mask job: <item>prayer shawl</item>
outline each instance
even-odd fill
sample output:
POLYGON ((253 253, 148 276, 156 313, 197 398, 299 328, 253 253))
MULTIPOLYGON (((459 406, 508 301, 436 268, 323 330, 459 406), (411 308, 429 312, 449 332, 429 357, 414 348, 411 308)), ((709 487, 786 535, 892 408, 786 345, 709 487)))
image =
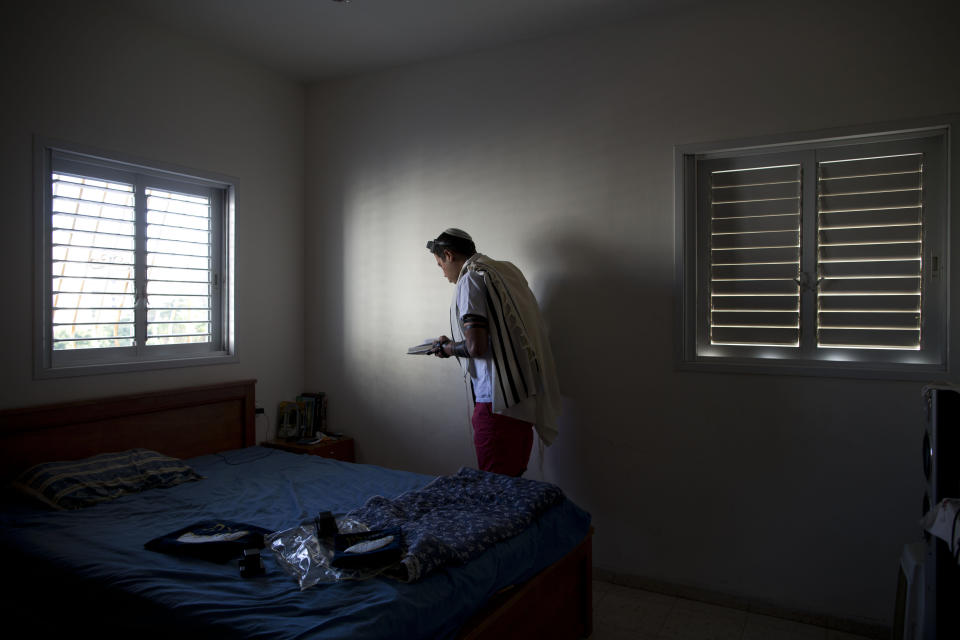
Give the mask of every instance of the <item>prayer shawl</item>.
MULTIPOLYGON (((509 262, 493 260, 487 256, 477 253, 467 260, 461 270, 461 275, 470 269, 482 275, 486 288, 493 380, 493 412, 511 415, 510 409, 531 398, 535 399, 536 409, 534 424, 540 439, 547 445, 551 445, 558 433, 557 423, 560 407, 560 396, 553 358, 545 326, 538 304, 523 275, 517 267, 509 262)), ((457 297, 455 293, 451 308, 451 330, 455 341, 464 340, 462 315, 457 308, 457 297)), ((466 371, 467 362, 459 361, 466 371)))

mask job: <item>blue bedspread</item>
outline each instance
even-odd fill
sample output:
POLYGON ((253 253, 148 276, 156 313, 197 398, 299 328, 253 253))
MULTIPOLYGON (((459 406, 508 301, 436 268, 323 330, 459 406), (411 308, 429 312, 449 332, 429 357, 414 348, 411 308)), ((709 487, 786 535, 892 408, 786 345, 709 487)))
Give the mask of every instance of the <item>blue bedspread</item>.
POLYGON ((464 566, 441 568, 410 584, 386 578, 318 585, 300 592, 296 582, 277 566, 270 552, 263 553, 266 576, 243 580, 236 562, 222 564, 147 551, 142 547, 147 540, 202 520, 221 519, 248 523, 272 530, 286 529, 329 509, 338 517, 366 503, 372 495, 394 498, 425 487, 434 477, 254 447, 187 461, 206 478, 167 489, 152 490, 74 512, 57 512, 7 504, 0 518, 0 543, 40 571, 50 574, 50 598, 56 590, 57 571, 80 576, 91 586, 110 594, 122 593, 137 601, 156 604, 157 619, 144 619, 143 624, 176 628, 183 638, 200 630, 209 637, 359 639, 452 637, 475 609, 504 586, 525 581, 575 547, 589 531, 590 516, 565 498, 548 508, 521 533, 492 546, 464 566))

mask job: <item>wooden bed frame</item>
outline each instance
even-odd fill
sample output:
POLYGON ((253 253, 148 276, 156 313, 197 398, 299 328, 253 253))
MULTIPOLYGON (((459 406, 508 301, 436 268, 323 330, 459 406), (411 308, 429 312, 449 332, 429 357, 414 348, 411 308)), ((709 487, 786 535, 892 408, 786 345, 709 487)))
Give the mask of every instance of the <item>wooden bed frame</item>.
POLYGON ((80 459, 99 453, 139 447, 158 451, 177 458, 186 458, 255 445, 255 379, 233 382, 0 411, 0 464, 6 479, 35 464, 46 461, 80 459))
MULTIPOLYGON (((155 450, 174 457, 187 458, 255 445, 255 379, 231 382, 0 411, 0 473, 5 481, 32 465, 45 461, 78 459, 100 453, 137 447, 155 450)), ((586 638, 592 633, 592 535, 588 535, 574 550, 527 582, 504 590, 489 602, 464 626, 459 637, 463 640, 491 640, 508 637, 586 638)))

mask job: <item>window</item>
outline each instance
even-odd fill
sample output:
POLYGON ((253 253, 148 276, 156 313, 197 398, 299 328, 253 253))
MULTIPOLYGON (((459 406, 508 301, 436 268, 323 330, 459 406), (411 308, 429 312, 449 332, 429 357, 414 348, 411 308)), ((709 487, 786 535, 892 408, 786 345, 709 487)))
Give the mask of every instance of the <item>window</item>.
POLYGON ((683 323, 680 360, 691 367, 849 375, 923 376, 947 370, 948 254, 947 150, 948 126, 852 135, 834 135, 787 142, 694 146, 678 149, 678 278, 682 291, 680 313, 683 323))
POLYGON ((43 375, 77 374, 222 362, 234 355, 232 316, 232 186, 224 181, 130 163, 51 146, 39 146, 40 221, 38 225, 40 264, 38 313, 42 315, 42 334, 38 340, 38 374, 43 375))

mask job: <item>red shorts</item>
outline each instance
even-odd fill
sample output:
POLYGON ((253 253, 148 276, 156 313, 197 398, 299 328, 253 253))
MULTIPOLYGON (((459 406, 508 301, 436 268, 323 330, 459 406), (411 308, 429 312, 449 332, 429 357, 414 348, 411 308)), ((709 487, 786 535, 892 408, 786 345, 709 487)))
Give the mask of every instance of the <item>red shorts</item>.
POLYGON ((474 430, 474 440, 479 470, 514 476, 521 476, 526 469, 532 448, 533 436, 532 423, 527 422, 492 412, 491 403, 476 403, 472 419, 474 430))

